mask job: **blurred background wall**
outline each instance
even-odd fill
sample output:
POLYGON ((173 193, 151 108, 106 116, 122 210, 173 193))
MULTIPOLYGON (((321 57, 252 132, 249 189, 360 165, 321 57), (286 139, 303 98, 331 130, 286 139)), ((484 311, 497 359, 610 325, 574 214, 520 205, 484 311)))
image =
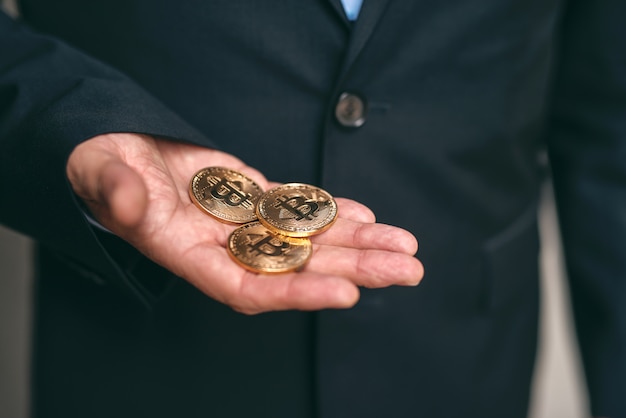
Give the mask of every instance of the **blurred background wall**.
POLYGON ((0 417, 13 418, 27 418, 28 408, 29 359, 30 353, 31 289, 31 276, 32 270, 30 260, 31 242, 25 238, 0 226, 0 417))
MULTIPOLYGON (((568 302, 567 287, 564 277, 560 242, 551 187, 548 183, 544 188, 540 217, 541 236, 543 249, 541 257, 543 297, 541 307, 540 344, 529 418, 587 418, 587 400, 581 375, 579 354, 574 340, 570 307, 568 302)), ((31 240, 0 226, 0 418, 28 418, 30 341, 32 268, 30 260, 32 248, 31 240)), ((4 6, 11 14, 16 12, 14 0, 4 0, 4 6)))

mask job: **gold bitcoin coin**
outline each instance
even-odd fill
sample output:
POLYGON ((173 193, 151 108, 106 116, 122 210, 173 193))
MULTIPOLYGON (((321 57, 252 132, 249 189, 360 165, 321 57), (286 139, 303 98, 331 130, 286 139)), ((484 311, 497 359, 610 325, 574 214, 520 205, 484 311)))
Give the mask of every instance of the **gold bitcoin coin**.
POLYGON ((228 243, 228 253, 238 264, 247 269, 259 273, 281 273, 298 270, 304 266, 311 256, 312 252, 312 246, 310 240, 306 238, 297 238, 284 236, 270 231, 258 222, 252 222, 239 227, 230 235, 228 243))
POLYGON ((263 192, 261 188, 252 180, 239 172, 224 167, 208 167, 197 172, 190 181, 189 194, 193 203, 202 210, 221 221, 229 223, 241 224, 256 220, 255 206, 263 192))
POLYGON ((288 183, 270 190, 262 195, 257 204, 256 211, 258 219, 265 227, 275 232, 293 237, 306 237, 321 233, 329 228, 337 218, 337 206, 335 201, 329 193, 315 186, 299 183, 288 183))

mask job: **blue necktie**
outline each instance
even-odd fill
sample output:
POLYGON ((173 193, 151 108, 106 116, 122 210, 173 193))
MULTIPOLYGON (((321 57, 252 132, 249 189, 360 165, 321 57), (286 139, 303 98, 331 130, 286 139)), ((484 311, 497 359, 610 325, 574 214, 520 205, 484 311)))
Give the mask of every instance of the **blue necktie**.
POLYGON ((363 0, 340 0, 343 6, 346 14, 349 20, 354 21, 358 16, 363 0))

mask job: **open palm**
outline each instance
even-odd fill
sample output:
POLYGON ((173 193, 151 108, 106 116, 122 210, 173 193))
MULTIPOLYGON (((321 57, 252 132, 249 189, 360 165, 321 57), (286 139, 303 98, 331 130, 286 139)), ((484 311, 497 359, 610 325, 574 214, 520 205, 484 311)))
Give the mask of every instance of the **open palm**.
POLYGON ((313 238, 313 256, 302 272, 277 275, 259 275, 240 268, 227 254, 226 245, 228 237, 235 227, 218 222, 198 209, 188 197, 188 185, 193 173, 206 166, 223 166, 239 171, 251 178, 265 190, 275 185, 268 182, 263 175, 232 155, 206 148, 134 134, 110 134, 96 137, 79 145, 70 156, 67 168, 68 177, 76 193, 85 201, 96 218, 107 228, 136 247, 149 258, 190 282, 206 294, 238 311, 251 314, 270 310, 339 308, 353 306, 359 298, 358 286, 375 287, 418 284, 423 274, 421 263, 413 256, 417 250, 417 242, 411 234, 401 229, 376 223, 371 211, 356 201, 337 198, 339 219, 327 232, 313 238))

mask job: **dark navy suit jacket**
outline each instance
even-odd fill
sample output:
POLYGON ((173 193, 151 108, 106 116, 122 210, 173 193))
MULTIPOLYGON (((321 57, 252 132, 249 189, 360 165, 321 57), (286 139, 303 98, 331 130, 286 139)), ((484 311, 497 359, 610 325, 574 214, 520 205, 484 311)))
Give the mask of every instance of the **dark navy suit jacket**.
POLYGON ((35 417, 363 417, 525 417, 536 346, 538 307, 538 239, 536 215, 538 191, 550 165, 554 179, 577 325, 594 414, 626 417, 626 90, 626 1, 493 0, 430 2, 407 0, 366 0, 355 25, 346 20, 338 0, 268 1, 22 0, 20 24, 3 16, 0 22, 0 222, 39 240, 33 385, 35 417), (250 317, 237 314, 157 267, 115 237, 91 227, 65 179, 65 162, 75 144, 104 132, 136 132, 209 146, 233 153, 274 180, 316 183, 335 195, 354 198, 372 207, 380 221, 406 227, 418 237, 426 276, 420 287, 366 291, 354 310, 273 313, 250 317), (359 95, 368 105, 363 126, 349 129, 336 122, 334 109, 343 91, 359 95))

